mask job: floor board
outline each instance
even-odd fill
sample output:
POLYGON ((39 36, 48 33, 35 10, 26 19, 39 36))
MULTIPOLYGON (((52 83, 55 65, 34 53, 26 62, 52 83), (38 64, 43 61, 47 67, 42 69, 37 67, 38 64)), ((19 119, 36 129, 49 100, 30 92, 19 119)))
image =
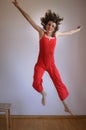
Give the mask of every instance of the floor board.
MULTIPOLYGON (((86 128, 86 118, 50 118, 52 117, 48 118, 50 117, 46 118, 38 118, 34 117, 36 118, 32 117, 34 118, 11 118, 11 129, 9 130, 85 130, 86 128)), ((5 120, 6 119, 2 118, 0 120, 0 130, 6 130, 5 120)))

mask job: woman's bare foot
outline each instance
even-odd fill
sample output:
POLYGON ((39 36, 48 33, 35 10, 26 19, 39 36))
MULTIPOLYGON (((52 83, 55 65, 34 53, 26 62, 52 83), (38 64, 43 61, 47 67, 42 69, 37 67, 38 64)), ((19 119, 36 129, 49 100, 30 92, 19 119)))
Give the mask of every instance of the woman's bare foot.
POLYGON ((70 111, 68 107, 65 107, 65 112, 71 113, 69 114, 72 115, 73 115, 71 111, 70 111))
POLYGON ((72 113, 64 101, 62 101, 63 104, 65 109, 64 110, 64 111, 69 113, 70 115, 74 115, 72 113))
POLYGON ((41 101, 42 105, 46 105, 46 94, 43 90, 41 93, 42 94, 42 98, 41 101))

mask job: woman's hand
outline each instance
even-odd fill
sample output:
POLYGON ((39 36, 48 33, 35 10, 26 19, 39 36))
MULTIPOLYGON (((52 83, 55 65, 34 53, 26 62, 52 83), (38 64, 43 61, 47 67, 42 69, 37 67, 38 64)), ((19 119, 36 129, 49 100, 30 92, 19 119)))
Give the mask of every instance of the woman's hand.
POLYGON ((77 29, 80 30, 83 28, 81 26, 77 26, 77 29))
POLYGON ((17 0, 12 1, 12 2, 17 8, 18 4, 17 0))

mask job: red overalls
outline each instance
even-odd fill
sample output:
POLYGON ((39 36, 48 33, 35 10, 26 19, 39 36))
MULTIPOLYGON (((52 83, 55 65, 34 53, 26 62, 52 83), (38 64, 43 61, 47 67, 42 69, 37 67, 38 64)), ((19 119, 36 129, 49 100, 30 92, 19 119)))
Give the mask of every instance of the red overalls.
POLYGON ((39 92, 42 92, 43 88, 42 83, 42 77, 44 73, 44 71, 47 71, 49 74, 54 84, 59 96, 61 100, 63 100, 68 96, 68 92, 65 85, 64 85, 62 81, 59 73, 55 65, 54 60, 54 51, 56 43, 56 37, 53 38, 49 40, 46 36, 45 33, 40 40, 40 44, 39 53, 38 59, 34 69, 34 74, 33 79, 34 79, 33 83, 33 87, 39 92))

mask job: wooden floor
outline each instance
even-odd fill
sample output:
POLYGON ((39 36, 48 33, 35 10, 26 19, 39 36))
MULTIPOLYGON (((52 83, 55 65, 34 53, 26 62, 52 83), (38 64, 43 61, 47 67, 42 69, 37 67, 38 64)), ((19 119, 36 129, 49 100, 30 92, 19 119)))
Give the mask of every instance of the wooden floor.
MULTIPOLYGON (((86 118, 81 118, 79 117, 75 118, 76 117, 72 118, 61 117, 63 118, 57 117, 32 117, 28 118, 22 117, 11 117, 11 129, 9 130, 86 130, 86 118)), ((0 118, 0 130, 6 130, 5 119, 6 118, 0 118)))

